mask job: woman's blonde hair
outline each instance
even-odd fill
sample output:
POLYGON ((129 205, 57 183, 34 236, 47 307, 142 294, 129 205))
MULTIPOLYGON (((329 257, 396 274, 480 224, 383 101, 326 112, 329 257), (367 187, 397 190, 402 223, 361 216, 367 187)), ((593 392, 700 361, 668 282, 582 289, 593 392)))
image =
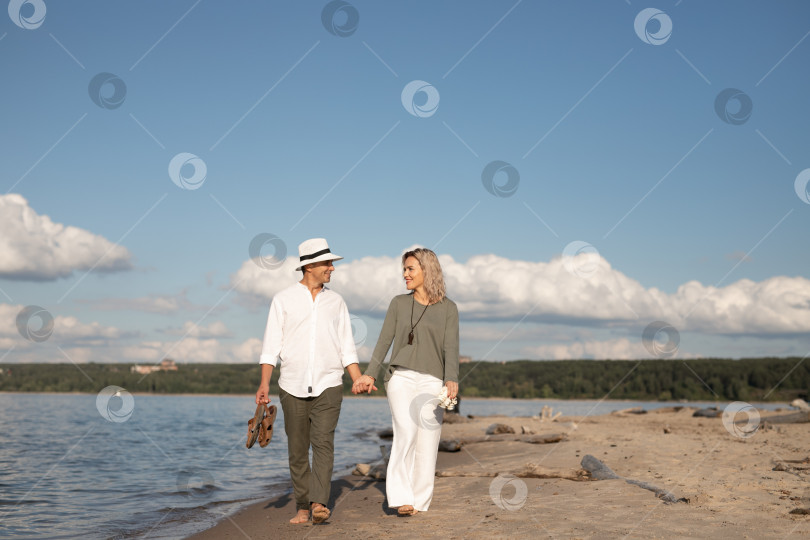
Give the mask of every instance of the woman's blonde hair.
POLYGON ((416 258, 420 265, 424 273, 424 285, 430 305, 442 301, 446 295, 446 289, 443 277, 442 269, 437 256, 432 250, 424 248, 417 248, 413 250, 408 251, 402 255, 402 264, 404 268, 406 258, 411 257, 416 258))

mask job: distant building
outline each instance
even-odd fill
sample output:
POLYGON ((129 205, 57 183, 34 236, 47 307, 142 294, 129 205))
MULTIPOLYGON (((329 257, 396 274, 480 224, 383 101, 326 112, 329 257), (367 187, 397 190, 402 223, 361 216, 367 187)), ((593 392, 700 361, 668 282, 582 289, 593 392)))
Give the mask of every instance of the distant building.
POLYGON ((174 360, 167 359, 163 360, 160 364, 160 368, 158 368, 162 371, 178 371, 178 368, 174 360))
POLYGON ((472 358, 469 356, 459 356, 459 363, 468 363, 472 362, 472 358))
POLYGON ((131 373, 147 374, 160 371, 179 371, 175 361, 169 359, 165 359, 158 364, 149 366, 133 365, 130 369, 131 373))

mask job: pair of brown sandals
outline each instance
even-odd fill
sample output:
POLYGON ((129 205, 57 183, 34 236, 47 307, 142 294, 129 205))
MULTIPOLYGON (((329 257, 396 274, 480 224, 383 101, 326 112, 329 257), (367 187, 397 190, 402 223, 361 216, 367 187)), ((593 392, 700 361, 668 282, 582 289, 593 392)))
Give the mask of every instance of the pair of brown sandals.
POLYGON ((261 448, 266 447, 270 442, 273 432, 273 424, 277 414, 277 409, 275 405, 258 404, 253 418, 248 421, 247 448, 251 448, 258 440, 261 448))

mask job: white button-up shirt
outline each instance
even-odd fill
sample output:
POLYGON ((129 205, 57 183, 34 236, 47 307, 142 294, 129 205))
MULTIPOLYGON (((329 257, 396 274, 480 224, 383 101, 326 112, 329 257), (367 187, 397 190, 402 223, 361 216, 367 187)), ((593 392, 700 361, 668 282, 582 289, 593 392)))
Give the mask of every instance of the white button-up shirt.
POLYGON ((326 389, 341 385, 344 368, 358 362, 348 309, 342 297, 324 286, 313 301, 309 288, 299 282, 277 293, 271 304, 259 363, 276 366, 280 362, 279 386, 288 393, 302 398, 320 395, 326 389))

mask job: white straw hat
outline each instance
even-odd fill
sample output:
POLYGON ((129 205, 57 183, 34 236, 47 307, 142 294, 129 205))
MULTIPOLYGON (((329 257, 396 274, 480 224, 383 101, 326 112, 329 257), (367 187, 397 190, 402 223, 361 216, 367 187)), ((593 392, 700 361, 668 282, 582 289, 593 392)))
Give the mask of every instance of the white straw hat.
POLYGON ((299 265, 295 270, 301 270, 303 266, 314 263, 328 260, 331 261, 343 259, 344 258, 331 252, 325 238, 314 238, 305 241, 299 245, 299 265))

